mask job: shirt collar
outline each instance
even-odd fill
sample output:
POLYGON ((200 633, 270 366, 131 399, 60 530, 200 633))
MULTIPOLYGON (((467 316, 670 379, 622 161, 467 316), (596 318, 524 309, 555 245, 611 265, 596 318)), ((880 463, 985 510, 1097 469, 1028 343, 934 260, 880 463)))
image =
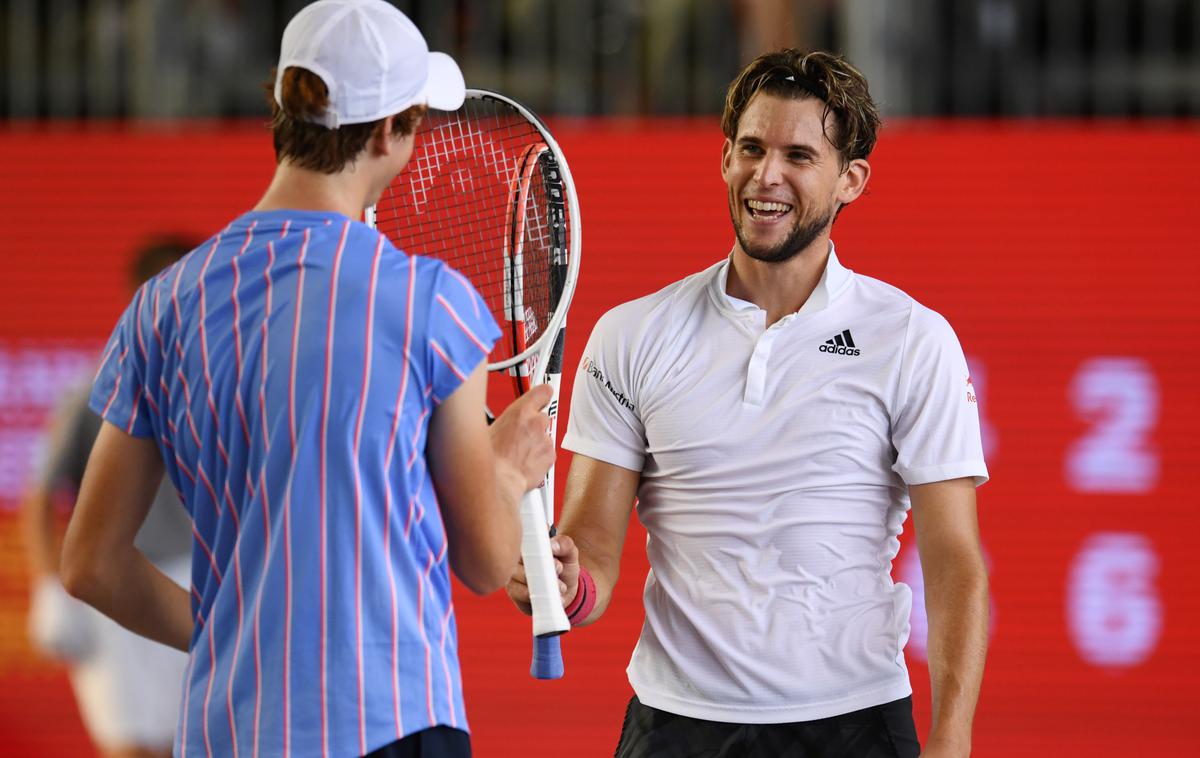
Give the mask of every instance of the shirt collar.
MULTIPOLYGON (((808 314, 824 309, 844 288, 849 281, 853 272, 840 263, 833 243, 831 240, 826 266, 816 287, 806 302, 797 313, 808 314)), ((759 309, 755 304, 732 296, 727 293, 727 280, 733 252, 716 267, 712 282, 712 291, 718 303, 736 312, 741 312, 759 309)))

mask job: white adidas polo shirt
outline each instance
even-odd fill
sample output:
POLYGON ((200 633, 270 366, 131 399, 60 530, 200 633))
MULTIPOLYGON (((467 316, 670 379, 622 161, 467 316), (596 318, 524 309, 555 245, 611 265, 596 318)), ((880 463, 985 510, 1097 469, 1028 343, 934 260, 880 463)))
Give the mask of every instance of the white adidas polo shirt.
POLYGON ((644 704, 688 717, 737 723, 777 723, 824 718, 899 699, 912 693, 902 651, 908 636, 911 592, 888 575, 909 505, 906 486, 970 476, 979 484, 987 479, 975 400, 962 350, 948 322, 898 289, 843 268, 831 249, 825 273, 804 307, 764 330, 766 311, 725 294, 728 259, 651 295, 616 307, 596 323, 575 381, 565 448, 640 473, 638 515, 648 532, 649 571, 644 592, 645 622, 627 673, 634 690, 644 704))

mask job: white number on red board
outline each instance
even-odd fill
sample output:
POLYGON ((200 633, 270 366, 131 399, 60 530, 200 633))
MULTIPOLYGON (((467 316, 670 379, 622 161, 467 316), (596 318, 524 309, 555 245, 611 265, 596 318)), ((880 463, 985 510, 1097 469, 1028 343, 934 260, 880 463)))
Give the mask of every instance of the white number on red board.
POLYGON ((1157 421, 1159 405, 1158 385, 1152 370, 1144 360, 1133 358, 1108 357, 1091 359, 1081 366, 1069 389, 1070 400, 1077 414, 1092 425, 1087 434, 1069 447, 1065 461, 1065 476, 1068 484, 1076 491, 1094 493, 1145 493, 1158 483, 1159 457, 1151 436, 1157 421))

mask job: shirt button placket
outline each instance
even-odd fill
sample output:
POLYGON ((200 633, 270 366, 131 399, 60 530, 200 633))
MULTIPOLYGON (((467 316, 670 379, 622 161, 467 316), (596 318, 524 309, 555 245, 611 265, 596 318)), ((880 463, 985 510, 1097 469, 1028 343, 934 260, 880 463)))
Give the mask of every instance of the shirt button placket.
POLYGON ((746 379, 746 388, 744 398, 744 402, 750 405, 758 406, 764 404, 765 382, 771 347, 777 332, 769 329, 760 335, 756 342, 748 367, 746 379))

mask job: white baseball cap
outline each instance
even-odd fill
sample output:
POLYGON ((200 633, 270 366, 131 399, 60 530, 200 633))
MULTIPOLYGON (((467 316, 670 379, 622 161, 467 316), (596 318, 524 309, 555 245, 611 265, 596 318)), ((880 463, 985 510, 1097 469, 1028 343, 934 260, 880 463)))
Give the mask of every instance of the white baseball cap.
POLYGON ((444 53, 430 52, 421 32, 401 11, 383 0, 318 0, 299 11, 284 30, 274 89, 275 101, 282 106, 282 78, 287 67, 302 67, 321 77, 329 92, 329 104, 323 116, 310 119, 334 130, 340 125, 372 122, 419 104, 442 110, 455 110, 464 102, 465 90, 463 75, 454 60, 444 53))

